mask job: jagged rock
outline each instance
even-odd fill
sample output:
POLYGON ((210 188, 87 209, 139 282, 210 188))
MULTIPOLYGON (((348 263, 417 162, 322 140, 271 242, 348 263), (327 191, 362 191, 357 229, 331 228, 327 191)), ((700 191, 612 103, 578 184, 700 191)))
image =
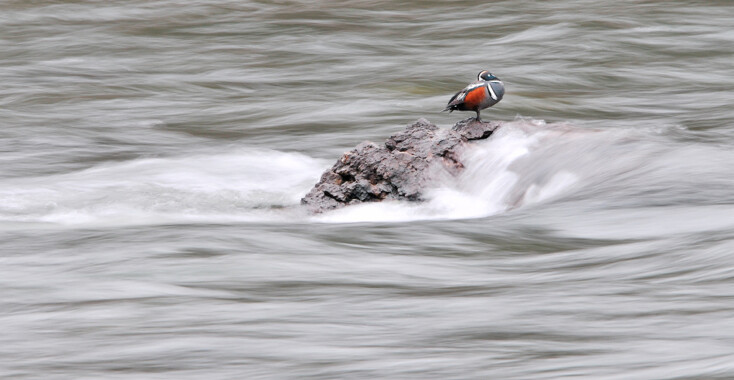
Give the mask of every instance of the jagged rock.
POLYGON ((457 176, 464 167, 460 159, 462 151, 471 140, 486 139, 497 128, 501 126, 501 122, 478 122, 472 118, 460 121, 451 130, 441 129, 427 120, 421 118, 401 132, 389 137, 384 144, 378 145, 371 142, 363 142, 354 149, 344 154, 333 166, 322 175, 320 180, 314 187, 301 201, 312 213, 319 213, 356 203, 381 201, 387 199, 418 201, 422 200, 423 191, 431 186, 431 181, 442 172, 457 176))

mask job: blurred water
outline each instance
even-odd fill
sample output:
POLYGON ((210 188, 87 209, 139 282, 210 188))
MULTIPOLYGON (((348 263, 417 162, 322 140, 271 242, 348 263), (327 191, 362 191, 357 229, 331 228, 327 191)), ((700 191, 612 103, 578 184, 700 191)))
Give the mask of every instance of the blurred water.
POLYGON ((0 378, 17 379, 394 379, 552 379, 573 377, 599 379, 734 379, 734 167, 734 4, 728 1, 504 1, 494 2, 276 1, 9 1, 0 4, 0 378), (423 204, 393 203, 356 206, 313 217, 299 208, 299 200, 339 155, 365 139, 378 142, 422 116, 446 128, 469 114, 439 113, 451 95, 483 70, 488 68, 506 83, 506 98, 482 116, 513 122, 466 153, 467 169, 460 177, 438 181, 423 204))

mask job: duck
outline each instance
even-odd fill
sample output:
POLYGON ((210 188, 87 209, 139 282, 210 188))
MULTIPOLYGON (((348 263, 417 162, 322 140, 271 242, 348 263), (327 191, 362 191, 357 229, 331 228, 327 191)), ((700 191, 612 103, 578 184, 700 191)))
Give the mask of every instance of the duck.
POLYGON ((477 80, 455 94, 449 101, 446 107, 442 112, 448 110, 450 114, 453 110, 464 111, 472 111, 476 112, 476 121, 481 122, 480 111, 496 104, 503 98, 505 90, 503 82, 497 77, 487 70, 481 70, 477 76, 477 80))

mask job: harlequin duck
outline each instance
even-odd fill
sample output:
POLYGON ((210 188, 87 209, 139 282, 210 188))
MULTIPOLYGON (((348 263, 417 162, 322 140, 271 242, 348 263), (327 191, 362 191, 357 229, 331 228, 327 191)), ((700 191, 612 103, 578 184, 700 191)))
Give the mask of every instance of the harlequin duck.
POLYGON ((503 98, 504 92, 504 85, 499 79, 488 71, 485 70, 478 73, 477 80, 458 92, 452 97, 443 111, 447 110, 451 112, 455 110, 464 111, 474 111, 477 115, 476 120, 481 122, 480 115, 480 110, 490 107, 497 103, 503 98))

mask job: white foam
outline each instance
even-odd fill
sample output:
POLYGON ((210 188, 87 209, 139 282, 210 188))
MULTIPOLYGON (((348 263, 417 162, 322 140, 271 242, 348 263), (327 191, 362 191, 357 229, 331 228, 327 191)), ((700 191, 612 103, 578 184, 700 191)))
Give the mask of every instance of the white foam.
POLYGON ((279 208, 297 205, 301 196, 305 193, 324 169, 324 162, 300 154, 263 150, 245 150, 218 154, 177 157, 141 159, 121 163, 107 164, 68 174, 9 180, 0 185, 0 222, 32 222, 68 225, 125 225, 198 222, 223 222, 265 220, 292 217, 286 213, 273 211, 279 208))

